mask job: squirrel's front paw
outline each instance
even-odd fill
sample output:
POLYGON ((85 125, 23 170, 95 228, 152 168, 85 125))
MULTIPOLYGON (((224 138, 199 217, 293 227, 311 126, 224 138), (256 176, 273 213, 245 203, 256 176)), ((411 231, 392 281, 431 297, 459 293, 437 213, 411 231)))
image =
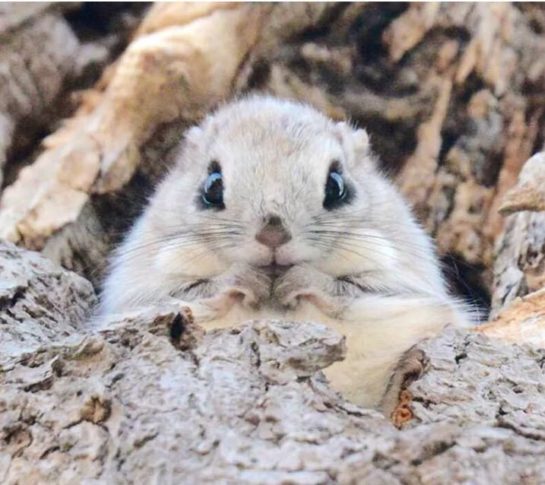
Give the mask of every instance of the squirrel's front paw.
POLYGON ((274 283, 272 292, 273 299, 279 303, 284 307, 294 309, 298 304, 301 297, 309 291, 308 283, 304 277, 301 267, 295 266, 288 270, 285 274, 278 278, 274 283))
POLYGON ((325 281, 329 277, 310 266, 306 265, 296 265, 288 270, 285 274, 276 281, 273 288, 273 298, 283 306, 289 309, 295 309, 301 301, 308 301, 316 306, 326 313, 336 313, 338 309, 335 298, 327 294, 328 293, 320 288, 326 286, 325 281))
POLYGON ((225 288, 222 293, 228 297, 239 300, 244 306, 253 307, 258 307, 266 300, 270 297, 272 282, 271 278, 264 272, 256 268, 246 265, 235 265, 225 279, 225 288))

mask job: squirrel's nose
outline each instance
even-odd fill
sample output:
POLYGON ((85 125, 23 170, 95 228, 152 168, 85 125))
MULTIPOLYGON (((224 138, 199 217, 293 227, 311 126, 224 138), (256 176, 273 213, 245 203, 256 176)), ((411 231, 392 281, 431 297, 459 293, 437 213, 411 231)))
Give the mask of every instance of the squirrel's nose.
POLYGON ((286 243, 291 240, 291 235, 284 226, 281 218, 276 215, 270 215, 266 220, 266 222, 262 229, 257 233, 255 237, 258 242, 272 249, 274 249, 286 243))

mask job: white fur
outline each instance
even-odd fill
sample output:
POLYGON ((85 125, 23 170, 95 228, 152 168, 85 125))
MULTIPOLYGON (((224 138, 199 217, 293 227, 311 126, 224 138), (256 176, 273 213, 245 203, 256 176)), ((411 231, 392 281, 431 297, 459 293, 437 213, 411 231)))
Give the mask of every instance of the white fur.
POLYGON ((296 320, 318 320, 335 328, 347 336, 348 358, 326 370, 333 386, 359 404, 376 405, 401 354, 421 339, 436 334, 445 324, 464 325, 467 319, 445 289, 431 241, 416 223, 397 190, 374 166, 366 133, 343 123, 335 123, 308 106, 266 97, 252 97, 224 106, 188 132, 175 167, 168 174, 113 259, 111 271, 104 284, 101 313, 112 313, 176 299, 194 309, 197 320, 208 328, 235 325, 252 318, 270 316, 296 320), (272 262, 273 253, 254 238, 269 213, 279 214, 293 238, 276 251, 276 263, 296 268, 272 284, 270 300, 254 297, 261 285, 255 271, 272 262), (341 161, 345 179, 356 188, 353 203, 330 212, 323 209, 324 189, 331 160, 341 161), (223 170, 225 211, 202 210, 196 202, 211 160, 217 160, 223 170), (334 295, 337 278, 351 274, 374 292, 354 292, 354 287, 345 295, 334 295), (338 239, 312 242, 308 230, 339 230, 338 239), (204 293, 183 290, 200 278, 212 281, 204 293), (177 231, 216 231, 205 240, 197 235, 172 235, 177 231), (243 289, 247 299, 234 298, 229 288, 243 289), (220 240, 219 232, 231 228, 238 232, 220 240), (296 288, 280 298, 280 288, 296 288), (258 300, 257 309, 247 304, 252 298, 258 300))

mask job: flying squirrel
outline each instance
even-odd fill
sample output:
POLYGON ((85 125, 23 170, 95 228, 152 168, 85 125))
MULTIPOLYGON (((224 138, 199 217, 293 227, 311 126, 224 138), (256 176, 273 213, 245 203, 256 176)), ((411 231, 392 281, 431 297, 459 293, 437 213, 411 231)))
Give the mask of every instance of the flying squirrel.
POLYGON ((408 205, 391 181, 380 172, 365 129, 356 129, 346 122, 334 122, 308 105, 266 96, 253 95, 224 105, 186 133, 175 162, 154 193, 144 211, 114 255, 103 287, 100 312, 105 315, 163 303, 175 303, 189 307, 196 322, 206 329, 230 327, 251 319, 278 318, 293 321, 319 321, 346 336, 347 357, 324 370, 332 387, 353 403, 374 408, 380 405, 401 357, 420 340, 437 335, 446 325, 467 326, 470 320, 465 310, 447 290, 432 241, 415 220, 408 205))

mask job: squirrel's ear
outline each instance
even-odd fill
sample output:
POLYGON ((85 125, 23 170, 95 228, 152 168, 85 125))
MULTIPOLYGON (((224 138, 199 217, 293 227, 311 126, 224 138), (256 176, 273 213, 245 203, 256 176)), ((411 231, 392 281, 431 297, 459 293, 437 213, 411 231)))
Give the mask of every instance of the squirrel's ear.
POLYGON ((365 164, 370 166, 374 165, 369 138, 369 137, 365 129, 360 129, 354 128, 349 124, 345 122, 340 122, 336 124, 337 132, 347 152, 351 164, 355 166, 356 165, 365 164))

